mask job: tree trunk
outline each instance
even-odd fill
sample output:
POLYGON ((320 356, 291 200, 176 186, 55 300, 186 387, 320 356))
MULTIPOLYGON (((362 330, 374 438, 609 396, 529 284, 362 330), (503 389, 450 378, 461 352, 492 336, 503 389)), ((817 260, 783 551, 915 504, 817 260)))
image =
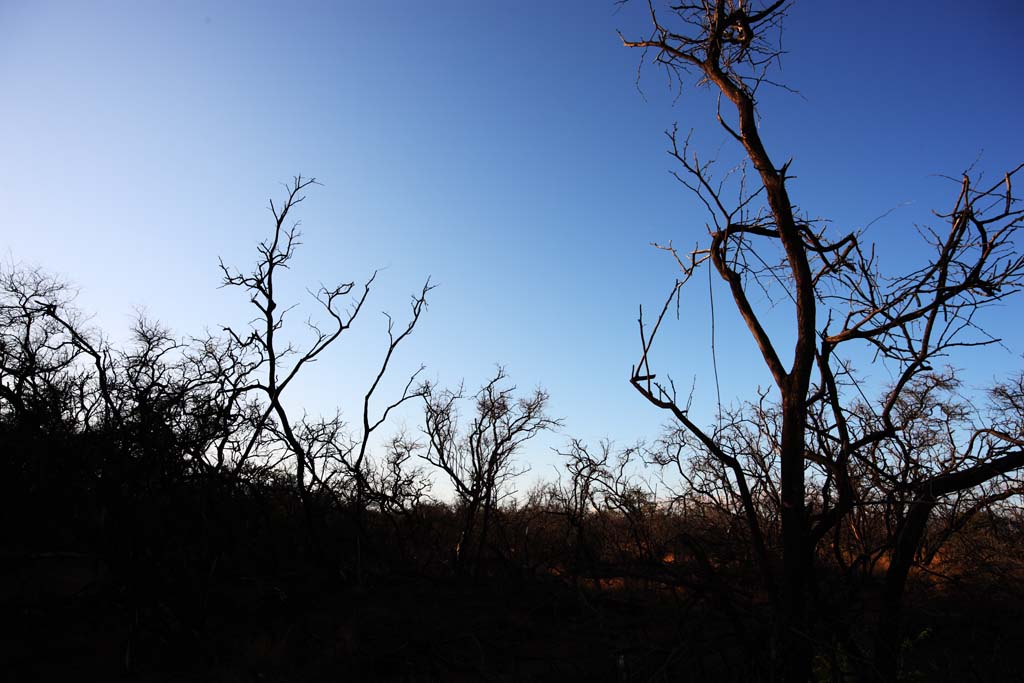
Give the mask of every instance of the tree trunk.
POLYGON ((897 541, 884 581, 880 619, 876 635, 875 666, 881 680, 888 682, 897 680, 899 673, 899 658, 901 646, 901 622, 902 602, 908 575, 925 530, 928 518, 935 504, 934 500, 925 499, 914 502, 907 517, 897 535, 897 541))
POLYGON ((463 527, 458 545, 456 549, 456 573, 461 576, 467 574, 467 566, 468 558, 471 553, 469 546, 471 543, 472 535, 475 525, 476 514, 480 501, 474 500, 466 503, 466 509, 463 521, 463 527))
POLYGON ((489 497, 484 503, 483 517, 482 522, 480 538, 476 559, 476 564, 474 574, 476 579, 480 579, 481 563, 485 550, 486 542, 489 530, 492 509, 493 504, 489 497))
POLYGON ((804 452, 805 409, 804 396, 788 390, 783 397, 783 415, 781 457, 781 472, 783 571, 776 636, 783 680, 789 683, 805 683, 810 679, 812 651, 809 638, 806 605, 808 570, 807 535, 804 490, 804 452))

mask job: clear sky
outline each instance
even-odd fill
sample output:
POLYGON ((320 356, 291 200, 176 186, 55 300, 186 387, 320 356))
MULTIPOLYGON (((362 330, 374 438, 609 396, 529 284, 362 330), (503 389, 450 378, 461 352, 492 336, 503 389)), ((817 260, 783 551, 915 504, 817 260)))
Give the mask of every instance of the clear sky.
MULTIPOLYGON (((639 53, 622 48, 615 29, 637 37, 647 32, 645 5, 618 7, 610 0, 375 2, 0 2, 0 244, 4 260, 38 265, 67 277, 81 289, 80 303, 113 338, 123 334, 138 306, 184 335, 247 319, 240 293, 218 289, 217 257, 244 267, 271 226, 266 204, 295 173, 321 179, 300 211, 306 241, 290 276, 296 299, 308 284, 365 279, 375 268, 385 268, 360 324, 305 380, 293 400, 315 412, 340 405, 349 416, 380 349, 384 310, 404 315, 408 297, 428 275, 438 284, 423 323, 395 363, 396 374, 426 362, 430 379, 479 385, 500 361, 523 389, 543 384, 552 395, 551 412, 565 419, 565 433, 542 444, 557 445, 569 434, 627 442, 654 436, 663 417, 630 389, 627 377, 637 354, 637 306, 658 307, 674 278, 674 265, 649 242, 694 243, 705 234, 702 210, 671 177, 663 131, 674 123, 695 129, 703 150, 723 145, 706 93, 667 93, 663 75, 649 69, 635 85, 639 53)), ((948 207, 957 188, 934 174, 957 175, 976 160, 992 179, 1024 159, 1020 36, 1024 7, 1014 0, 912 2, 807 0, 794 4, 787 25, 782 80, 802 93, 770 92, 762 97, 762 126, 769 151, 779 160, 793 156, 791 196, 809 213, 855 228, 898 206, 871 230, 894 270, 920 256, 914 224, 930 222, 929 209, 948 207)), ((686 290, 682 318, 664 339, 659 362, 685 385, 694 380, 701 411, 712 401, 705 279, 686 290)), ((746 334, 724 308, 717 329, 724 398, 769 380, 746 334)), ((1023 300, 988 318, 1009 347, 964 357, 979 382, 1021 368, 1023 300)), ((539 448, 529 456, 540 470, 554 461, 539 448)))

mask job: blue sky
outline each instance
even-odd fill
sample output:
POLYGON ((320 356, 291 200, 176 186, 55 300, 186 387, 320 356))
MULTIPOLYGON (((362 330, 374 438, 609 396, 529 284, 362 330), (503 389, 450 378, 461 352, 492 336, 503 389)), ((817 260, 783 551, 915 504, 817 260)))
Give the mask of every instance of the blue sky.
MULTIPOLYGON (((300 210, 306 240, 290 279, 294 299, 316 282, 363 280, 376 268, 384 269, 359 326, 297 388, 296 403, 316 412, 339 406, 350 416, 380 349, 385 323, 378 311, 405 314, 408 296, 429 276, 438 284, 423 323, 395 363, 396 376, 423 363, 441 383, 480 384, 499 361, 521 387, 546 386, 569 434, 628 442, 655 435, 663 418, 629 389, 628 374, 637 354, 637 307, 657 308, 676 274, 668 257, 647 246, 654 241, 691 245, 704 235, 704 213, 671 177, 663 131, 675 122, 694 133, 700 149, 726 155, 707 92, 669 93, 661 73, 648 69, 635 87, 638 53, 621 47, 615 29, 639 36, 646 30, 644 5, 617 7, 606 0, 278 3, 108 2, 0 2, 0 248, 6 261, 36 264, 65 276, 81 289, 80 304, 116 340, 139 306, 183 335, 247 319, 244 299, 218 288, 217 256, 243 267, 271 226, 265 204, 298 172, 321 180, 300 210)), ((806 212, 855 228, 895 208, 871 230, 893 271, 921 257, 914 227, 951 202, 956 188, 934 174, 956 175, 982 155, 978 166, 994 179, 1024 158, 1019 122, 1022 98, 1018 31, 1024 16, 1016 1, 983 2, 803 2, 794 4, 786 29, 782 80, 802 93, 768 92, 762 97, 762 134, 776 159, 793 156, 791 195, 806 212)), ((695 377, 700 410, 711 403, 705 278, 684 294, 682 318, 664 338, 658 362, 687 386, 695 377)), ((719 286, 718 351, 726 400, 769 380, 719 286)), ((979 383, 1021 367, 1020 300, 988 317, 1009 348, 953 359, 979 383)), ((554 462, 540 447, 529 458, 541 469, 554 462)), ((789 314, 781 303, 772 318, 789 314)))

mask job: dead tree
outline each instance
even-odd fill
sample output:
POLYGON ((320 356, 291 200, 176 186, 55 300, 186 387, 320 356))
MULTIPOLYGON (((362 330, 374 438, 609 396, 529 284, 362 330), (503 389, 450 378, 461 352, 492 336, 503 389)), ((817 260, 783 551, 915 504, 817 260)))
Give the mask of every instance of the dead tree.
POLYGON ((460 428, 458 405, 465 397, 461 387, 457 390, 439 390, 429 386, 425 395, 425 434, 429 441, 421 457, 444 473, 454 489, 462 517, 459 541, 456 546, 456 567, 461 572, 468 570, 473 562, 478 562, 485 550, 494 513, 500 502, 514 492, 508 486, 526 471, 515 466, 513 457, 526 442, 541 432, 557 428, 561 422, 546 415, 548 396, 541 388, 524 398, 515 398, 516 387, 507 385, 504 369, 499 367, 497 374, 472 396, 476 412, 464 434, 460 428))
MULTIPOLYGON (((857 231, 837 234, 799 214, 789 194, 790 161, 780 164, 768 154, 757 125, 757 95, 781 55, 780 32, 786 1, 706 0, 672 5, 660 12, 649 2, 652 33, 642 40, 623 39, 625 46, 642 49, 680 83, 691 77, 718 92, 733 114, 720 107, 716 118, 729 139, 738 144, 754 172, 731 178, 716 175, 713 164, 701 159, 671 130, 671 152, 681 167, 677 176, 709 210, 708 244, 685 254, 667 244, 683 272, 653 325, 640 318, 642 353, 630 379, 636 390, 655 406, 670 412, 703 451, 727 469, 742 506, 765 588, 775 598, 775 668, 786 681, 807 681, 813 654, 809 598, 817 547, 857 505, 858 491, 872 481, 853 481, 854 469, 870 460, 870 452, 900 436, 893 411, 937 359, 957 348, 991 343, 993 338, 972 333, 974 312, 1017 291, 1024 276, 1024 261, 1014 246, 1022 214, 1011 188, 1016 168, 998 183, 986 187, 964 175, 951 209, 940 216, 947 227, 924 233, 933 255, 920 269, 884 278, 874 251, 857 231), (776 490, 778 494, 781 568, 774 563, 776 549, 768 545, 745 463, 722 439, 716 427, 707 430, 693 422, 670 381, 660 380, 650 368, 651 347, 672 301, 696 270, 706 264, 723 280, 773 380, 778 406, 776 490), (867 346, 894 369, 897 379, 872 402, 870 427, 854 424, 852 396, 865 389, 846 361, 867 346), (783 287, 791 301, 792 352, 787 355, 765 325, 750 288, 783 287), (809 505, 808 487, 817 488, 816 505, 809 505)), ((978 485, 1024 465, 1019 446, 986 449, 952 471, 939 473, 916 484, 919 502, 893 553, 898 562, 917 549, 918 534, 937 498, 978 485)), ((884 678, 895 678, 894 642, 885 637, 876 650, 876 669, 884 678)), ((891 591, 903 591, 897 580, 891 591)))
POLYGON ((263 375, 236 390, 261 395, 266 401, 241 455, 243 461, 262 445, 268 432, 285 445, 293 460, 295 486, 308 513, 310 502, 310 482, 326 492, 329 483, 322 467, 331 464, 343 467, 352 486, 356 510, 361 510, 367 498, 367 451, 371 437, 398 405, 421 395, 415 380, 420 370, 412 374, 399 397, 377 413, 372 412, 371 402, 399 345, 411 335, 426 305, 427 294, 432 288, 428 281, 412 301, 410 321, 396 331, 394 320, 388 315, 388 345, 378 370, 363 397, 362 426, 359 437, 353 438, 344 431, 340 417, 326 420, 292 422, 283 395, 303 369, 317 360, 352 326, 368 298, 376 272, 358 289, 354 282, 321 287, 312 294, 326 322, 318 322, 311 317, 305 322, 312 338, 305 346, 297 347, 285 333, 285 318, 295 306, 282 306, 277 288, 279 275, 289 268, 300 242, 299 224, 291 219, 293 211, 305 198, 304 191, 316 183, 316 179, 297 176, 289 186, 281 205, 269 202, 274 224, 272 235, 257 246, 258 258, 253 270, 246 273, 228 267, 221 262, 223 286, 242 288, 259 314, 244 333, 229 327, 224 330, 238 347, 256 359, 254 373, 263 375))
POLYGON ((565 517, 568 529, 573 533, 574 563, 572 570, 575 577, 585 570, 592 570, 596 563, 596 552, 590 537, 590 520, 600 508, 600 497, 607 486, 606 481, 612 477, 612 444, 607 441, 601 442, 598 450, 594 452, 582 441, 573 438, 567 450, 558 452, 566 460, 564 469, 569 479, 565 484, 560 480, 550 486, 550 495, 555 505, 555 509, 565 517))

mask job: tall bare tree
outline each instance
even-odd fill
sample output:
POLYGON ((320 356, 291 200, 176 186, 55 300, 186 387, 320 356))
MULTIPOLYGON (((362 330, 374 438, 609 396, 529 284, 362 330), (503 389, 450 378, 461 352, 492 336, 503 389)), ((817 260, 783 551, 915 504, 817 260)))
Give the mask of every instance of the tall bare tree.
MULTIPOLYGON (((742 505, 766 590, 775 597, 777 672, 786 681, 807 681, 813 654, 811 592, 816 554, 820 543, 857 507, 863 488, 874 482, 859 475, 880 449, 896 452, 908 428, 899 411, 923 385, 939 359, 958 347, 992 344, 992 337, 974 334, 974 313, 1018 290, 1024 280, 1024 261, 1014 244, 1023 213, 1011 189, 1015 168, 996 184, 984 185, 965 175, 950 209, 941 215, 946 227, 923 233, 933 255, 920 269, 884 277, 873 248, 858 231, 835 234, 799 214, 789 193, 790 161, 780 164, 769 155, 757 124, 758 90, 771 84, 770 69, 781 57, 781 24, 787 8, 786 1, 704 0, 659 8, 649 2, 652 31, 645 39, 623 39, 625 46, 642 49, 681 83, 691 78, 721 94, 717 120, 729 139, 738 144, 755 173, 732 180, 716 174, 714 164, 700 158, 671 130, 671 152, 681 167, 677 177, 696 195, 708 212, 708 245, 683 253, 668 245, 682 273, 654 324, 641 320, 642 353, 630 381, 650 403, 669 412, 694 441, 693 445, 726 468, 742 505), (699 267, 707 265, 723 280, 773 380, 778 404, 771 446, 779 458, 774 483, 778 496, 781 566, 775 564, 742 454, 715 426, 706 429, 693 422, 670 381, 660 380, 650 368, 650 350, 672 301, 699 267), (865 345, 895 369, 896 380, 865 408, 851 397, 867 391, 847 363, 857 345, 865 345), (750 288, 771 286, 781 283, 792 301, 791 352, 785 352, 766 325, 750 288)), ((913 483, 914 501, 892 552, 897 574, 887 581, 886 602, 898 606, 908 557, 916 552, 922 528, 938 498, 977 486, 1024 465, 1024 455, 1011 438, 954 460, 956 464, 913 483)), ((876 649, 875 671, 887 680, 896 677, 895 635, 885 627, 876 649)))

